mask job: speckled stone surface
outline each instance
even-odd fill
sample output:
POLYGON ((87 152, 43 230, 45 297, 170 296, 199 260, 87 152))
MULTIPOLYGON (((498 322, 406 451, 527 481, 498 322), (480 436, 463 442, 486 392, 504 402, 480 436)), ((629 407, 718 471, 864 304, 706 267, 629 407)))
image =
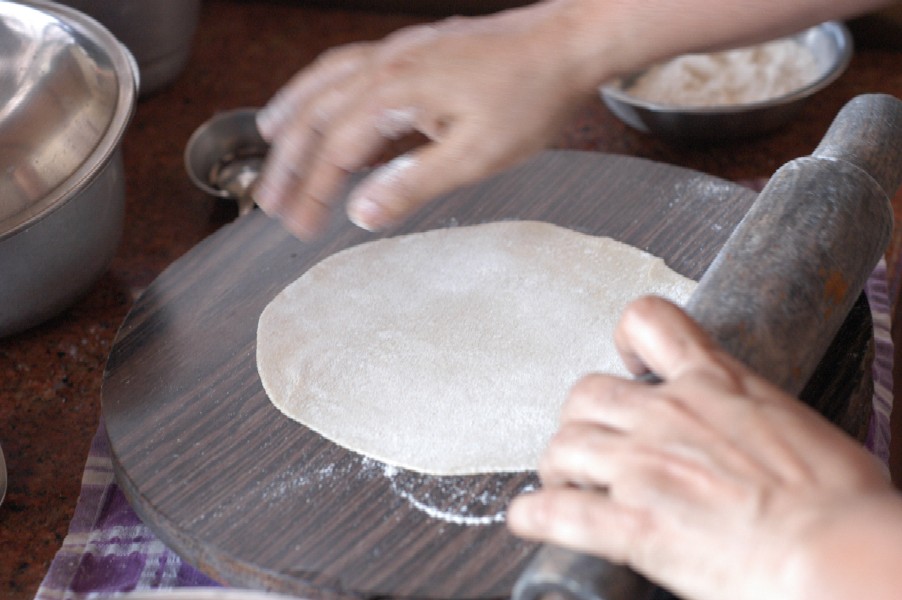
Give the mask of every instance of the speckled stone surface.
MULTIPOLYGON (((192 186, 182 165, 182 151, 192 131, 216 111, 263 104, 286 79, 326 48, 342 42, 376 38, 424 17, 309 8, 298 2, 206 0, 192 55, 186 70, 172 86, 141 102, 124 141, 127 184, 127 214, 123 241, 109 270, 84 298, 59 317, 26 333, 0 340, 0 439, 11 475, 7 499, 0 508, 0 598, 12 600, 32 598, 64 536, 77 499, 85 456, 98 424, 103 368, 117 329, 133 301, 165 267, 235 215, 234 205, 209 198, 192 186)), ((868 48, 858 51, 846 75, 807 105, 797 122, 768 137, 725 145, 687 148, 670 145, 625 128, 596 100, 578 112, 563 134, 557 146, 634 155, 683 166, 732 180, 767 176, 788 159, 811 152, 839 108, 854 95, 866 92, 886 92, 902 97, 902 53, 868 48)))

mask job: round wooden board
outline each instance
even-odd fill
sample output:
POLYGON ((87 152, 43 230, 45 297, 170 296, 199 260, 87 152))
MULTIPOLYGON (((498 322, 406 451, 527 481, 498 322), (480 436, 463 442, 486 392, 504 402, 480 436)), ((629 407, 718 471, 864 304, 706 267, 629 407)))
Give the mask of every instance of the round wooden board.
MULTIPOLYGON (((536 547, 510 536, 503 522, 505 505, 514 494, 537 483, 532 473, 440 478, 391 469, 338 447, 282 415, 268 400, 258 378, 255 361, 256 324, 262 309, 281 289, 327 255, 377 237, 352 226, 339 214, 321 241, 307 245, 296 240, 258 210, 217 232, 167 269, 138 300, 123 325, 110 355, 103 388, 103 412, 118 481, 137 512, 166 543, 195 565, 226 584, 287 592, 308 597, 504 598, 536 547)), ((525 165, 436 201, 390 235, 502 220, 542 220, 592 234, 612 236, 664 258, 672 268, 690 277, 699 278, 756 196, 740 186, 694 172, 639 159, 570 151, 546 152, 525 165)))

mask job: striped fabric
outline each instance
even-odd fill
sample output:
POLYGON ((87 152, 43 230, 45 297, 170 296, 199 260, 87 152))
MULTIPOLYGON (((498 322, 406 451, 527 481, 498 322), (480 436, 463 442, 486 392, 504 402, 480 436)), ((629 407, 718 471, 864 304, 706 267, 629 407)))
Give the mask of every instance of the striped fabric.
POLYGON ((114 480, 106 433, 102 421, 92 443, 86 463, 79 500, 66 537, 36 595, 36 600, 76 600, 103 597, 111 593, 150 589, 216 585, 214 581, 197 571, 161 542, 147 526, 143 524, 131 508, 114 480))
POLYGON ((874 388, 873 402, 874 408, 874 415, 872 419, 867 444, 870 449, 884 464, 888 463, 890 438, 890 414, 893 403, 893 365, 894 349, 891 337, 891 305, 887 282, 887 264, 882 259, 865 285, 865 292, 870 304, 873 323, 875 344, 875 355, 872 369, 874 388))

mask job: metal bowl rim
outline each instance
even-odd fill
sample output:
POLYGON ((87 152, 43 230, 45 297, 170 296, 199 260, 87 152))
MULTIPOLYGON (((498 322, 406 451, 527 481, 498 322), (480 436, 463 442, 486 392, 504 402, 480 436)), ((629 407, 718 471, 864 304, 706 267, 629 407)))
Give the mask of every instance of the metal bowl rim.
POLYGON ((184 167, 192 183, 201 190, 212 196, 226 199, 230 198, 228 192, 213 186, 197 172, 192 163, 192 154, 200 140, 208 133, 211 128, 227 120, 252 117, 256 119, 255 114, 261 110, 257 107, 244 106, 217 112, 196 128, 186 144, 183 154, 184 167))
MULTIPOLYGON (((702 106, 687 106, 657 103, 639 99, 626 92, 619 84, 621 77, 612 82, 602 85, 600 89, 603 95, 607 96, 610 100, 663 115, 722 115, 737 114, 791 104, 803 100, 819 91, 838 79, 847 68, 852 58, 853 44, 851 33, 845 25, 836 21, 828 21, 799 32, 794 37, 812 30, 823 29, 835 33, 840 39, 839 51, 829 69, 822 75, 809 84, 789 93, 764 100, 742 104, 702 106)), ((638 75, 642 70, 629 75, 638 75)))
POLYGON ((0 223, 0 242, 34 225, 74 197, 104 168, 118 147, 135 109, 139 80, 139 75, 137 63, 130 51, 102 25, 94 19, 71 7, 46 0, 16 0, 17 4, 55 18, 64 26, 69 27, 95 42, 107 55, 116 74, 118 85, 116 104, 112 115, 102 136, 73 172, 29 207, 0 223), (28 213, 34 205, 39 207, 36 211, 23 219, 21 213, 28 213), (4 227, 4 223, 12 224, 4 227))

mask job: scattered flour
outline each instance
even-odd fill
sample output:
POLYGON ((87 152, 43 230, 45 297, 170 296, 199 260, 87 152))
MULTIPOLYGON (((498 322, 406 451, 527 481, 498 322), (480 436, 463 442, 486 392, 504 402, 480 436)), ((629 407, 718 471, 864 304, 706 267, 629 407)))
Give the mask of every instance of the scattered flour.
MULTIPOLYGON (((434 519, 461 526, 486 526, 504 522, 506 518, 506 507, 511 493, 502 491, 504 476, 498 476, 495 490, 483 490, 478 496, 473 496, 467 486, 461 484, 458 477, 436 478, 407 471, 403 472, 399 469, 386 463, 383 467, 383 475, 389 482, 394 493, 406 501, 414 508, 434 519), (438 482, 438 487, 433 490, 438 492, 438 498, 433 498, 431 492, 422 489, 429 489, 438 482)), ((535 491, 537 487, 537 482, 528 480, 521 484, 513 495, 535 491)))
POLYGON ((415 508, 425 513, 430 517, 458 525, 477 526, 489 525, 504 522, 507 513, 503 510, 491 515, 479 516, 470 516, 450 511, 437 508, 419 500, 410 493, 403 490, 396 490, 399 496, 405 499, 415 508))
POLYGON ((781 96, 813 82, 820 75, 816 58, 808 48, 790 38, 785 38, 750 47, 713 53, 685 55, 652 67, 624 90, 634 97, 659 104, 687 106, 720 106, 752 103, 781 96))

